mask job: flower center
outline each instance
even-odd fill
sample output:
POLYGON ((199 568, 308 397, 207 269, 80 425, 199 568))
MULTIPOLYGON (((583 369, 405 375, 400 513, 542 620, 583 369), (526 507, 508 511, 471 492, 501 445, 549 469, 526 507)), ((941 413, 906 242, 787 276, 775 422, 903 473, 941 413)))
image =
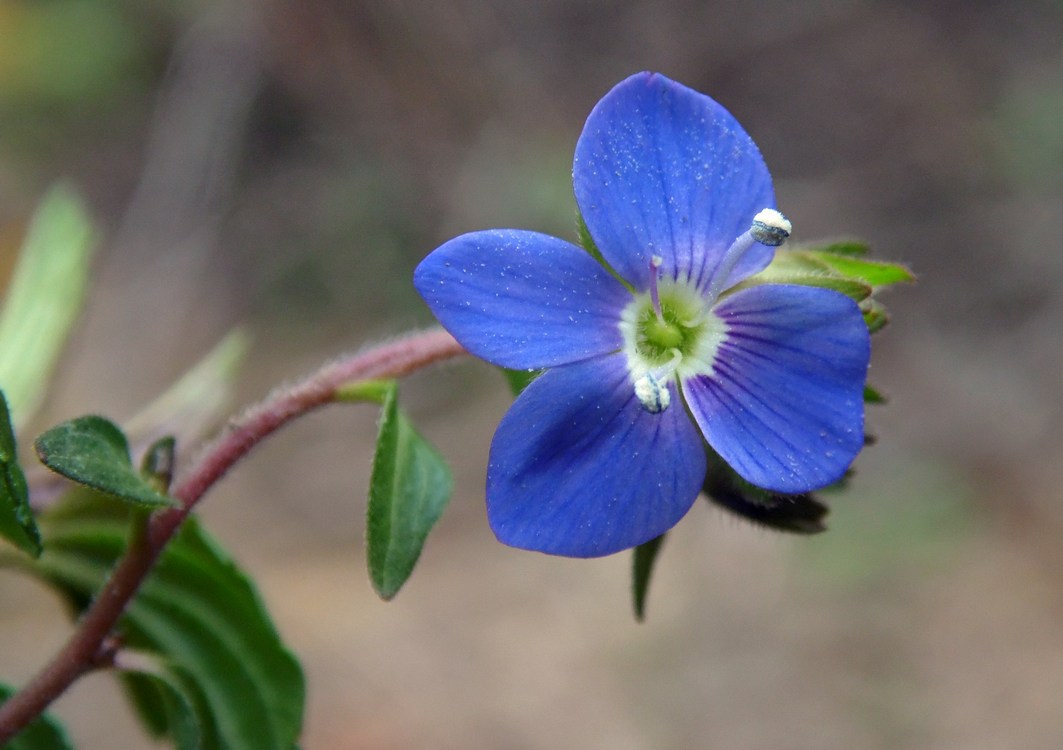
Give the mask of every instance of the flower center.
POLYGON ((693 286, 686 283, 663 279, 648 291, 637 294, 622 312, 620 325, 629 372, 635 393, 646 410, 657 414, 669 407, 670 397, 667 387, 674 379, 712 373, 716 352, 725 334, 724 324, 693 286))
POLYGON ((691 352, 705 323, 704 312, 694 301, 685 299, 682 295, 665 293, 661 295, 659 314, 652 305, 639 305, 635 325, 635 344, 638 355, 653 368, 670 363, 677 355, 683 357, 691 352))

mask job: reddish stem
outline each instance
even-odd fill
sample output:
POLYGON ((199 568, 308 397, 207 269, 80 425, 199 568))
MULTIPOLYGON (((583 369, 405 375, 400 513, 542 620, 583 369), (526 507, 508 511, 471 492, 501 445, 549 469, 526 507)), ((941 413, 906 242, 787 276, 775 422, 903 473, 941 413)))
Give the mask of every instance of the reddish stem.
POLYGON ((81 676, 98 665, 97 656, 117 622, 165 546, 205 492, 260 441, 293 419, 335 400, 339 387, 356 381, 402 377, 431 364, 466 353, 446 331, 434 328, 331 362, 296 385, 278 389, 234 421, 194 459, 193 464, 178 477, 170 494, 181 502, 181 506, 153 514, 147 534, 137 535, 92 603, 83 614, 68 642, 24 688, 0 706, 0 747, 17 734, 81 676))

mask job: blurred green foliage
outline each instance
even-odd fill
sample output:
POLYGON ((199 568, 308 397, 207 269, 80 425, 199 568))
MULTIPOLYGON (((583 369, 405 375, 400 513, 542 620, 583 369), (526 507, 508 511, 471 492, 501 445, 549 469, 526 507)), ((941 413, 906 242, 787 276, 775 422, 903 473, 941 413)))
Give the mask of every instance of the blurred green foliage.
POLYGON ((95 242, 95 230, 79 195, 68 186, 61 184, 52 188, 42 200, 26 234, 9 288, 5 290, 0 315, 0 383, 10 403, 16 426, 26 424, 43 400, 51 374, 80 312, 89 282, 89 265, 95 242))
POLYGON ((1007 90, 998 106, 992 129, 998 166, 1007 178, 1018 187, 1028 189, 1047 188, 1058 189, 1063 187, 1063 59, 1056 66, 1037 75, 1019 80, 1007 90))
POLYGON ((974 530, 973 490, 962 478, 940 466, 912 461, 906 470, 880 482, 865 477, 858 492, 851 491, 831 499, 831 533, 811 538, 799 548, 800 557, 817 580, 840 588, 856 588, 894 579, 923 576, 947 564, 962 541, 969 538, 974 530))
POLYGON ((162 54, 172 33, 174 18, 182 12, 183 4, 149 0, 49 0, 45 3, 26 0, 0 0, 0 148, 10 149, 10 156, 30 159, 71 138, 72 129, 91 130, 91 121, 83 118, 99 116, 147 94, 164 69, 165 58, 162 54))

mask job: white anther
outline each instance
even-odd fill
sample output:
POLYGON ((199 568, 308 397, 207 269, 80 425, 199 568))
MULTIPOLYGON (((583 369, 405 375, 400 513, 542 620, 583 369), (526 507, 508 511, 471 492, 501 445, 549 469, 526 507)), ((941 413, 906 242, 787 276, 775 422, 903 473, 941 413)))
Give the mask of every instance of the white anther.
POLYGON ((757 213, 753 220, 750 232, 754 240, 768 246, 778 246, 783 244, 790 235, 792 228, 792 223, 781 213, 775 209, 767 208, 757 213))
POLYGON ((651 373, 646 373, 635 381, 634 386, 635 395, 645 410, 652 414, 661 413, 669 407, 671 398, 669 389, 664 385, 651 373))

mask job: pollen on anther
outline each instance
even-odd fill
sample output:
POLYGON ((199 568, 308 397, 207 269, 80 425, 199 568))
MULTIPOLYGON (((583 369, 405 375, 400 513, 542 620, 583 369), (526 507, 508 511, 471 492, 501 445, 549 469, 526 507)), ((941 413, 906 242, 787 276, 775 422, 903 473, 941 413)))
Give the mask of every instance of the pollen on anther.
POLYGON ((750 229, 750 233, 754 240, 762 244, 775 247, 783 244, 789 237, 792 231, 792 223, 780 212, 774 209, 766 208, 757 213, 754 218, 750 229))
POLYGON ((660 382, 652 373, 646 373, 637 379, 634 384, 634 392, 643 408, 651 414, 657 414, 662 412, 670 406, 671 394, 667 387, 660 382))

